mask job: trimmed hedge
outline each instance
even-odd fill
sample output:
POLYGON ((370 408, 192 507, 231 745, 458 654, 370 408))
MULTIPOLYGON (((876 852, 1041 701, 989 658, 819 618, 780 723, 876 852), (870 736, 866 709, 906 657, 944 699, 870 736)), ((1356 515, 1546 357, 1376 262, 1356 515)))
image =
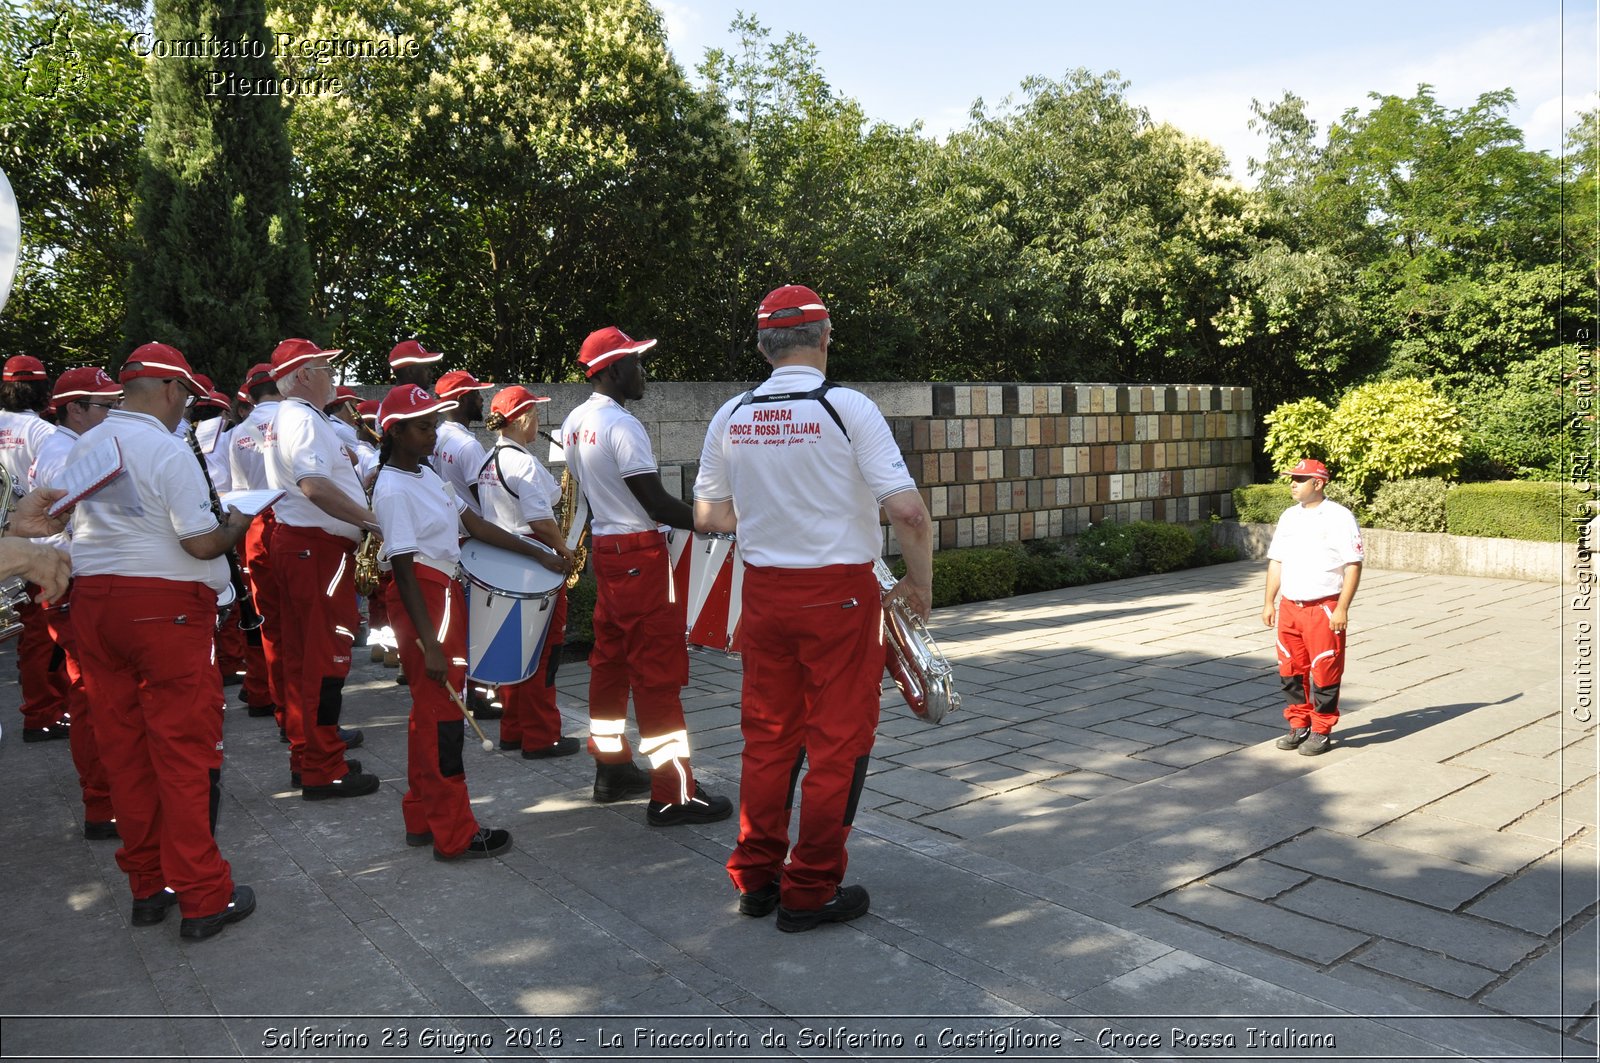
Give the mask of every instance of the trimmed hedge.
POLYGON ((1414 532, 1438 533, 1446 530, 1446 505, 1447 485, 1441 478, 1420 478, 1386 482, 1380 485, 1368 510, 1368 518, 1372 527, 1414 532))
POLYGON ((1446 529, 1450 534, 1523 540, 1577 542, 1578 525, 1590 516, 1582 504, 1592 496, 1568 484, 1555 482, 1508 481, 1457 485, 1445 497, 1446 529))
POLYGON ((1232 493, 1237 519, 1242 523, 1275 524, 1282 513, 1294 504, 1289 484, 1285 482, 1244 485, 1233 489, 1232 493))
POLYGON ((592 570, 586 569, 577 584, 568 590, 568 610, 566 642, 577 644, 593 644, 593 614, 596 602, 597 588, 592 570))

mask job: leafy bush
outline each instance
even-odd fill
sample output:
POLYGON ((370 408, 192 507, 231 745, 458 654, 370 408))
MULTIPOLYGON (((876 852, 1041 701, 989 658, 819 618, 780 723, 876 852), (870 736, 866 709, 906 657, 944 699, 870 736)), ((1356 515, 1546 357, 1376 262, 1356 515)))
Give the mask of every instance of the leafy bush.
POLYGON ((1386 482, 1379 486, 1368 509, 1368 522, 1374 527, 1403 531, 1436 533, 1445 531, 1446 523, 1445 503, 1447 488, 1444 480, 1436 478, 1418 478, 1386 482))
POLYGON ((1326 425, 1328 459, 1338 478, 1349 483, 1366 496, 1379 482, 1430 472, 1452 474, 1462 454, 1463 439, 1458 411, 1426 380, 1377 381, 1347 391, 1326 425))
POLYGON ((1461 467, 1463 477, 1475 480, 1522 478, 1549 480, 1561 478, 1562 431, 1566 420, 1565 375, 1577 370, 1577 348, 1571 344, 1509 363, 1502 374, 1473 381, 1452 392, 1452 398, 1462 413, 1464 432, 1464 452, 1461 467))
POLYGON ((1285 510, 1294 504, 1288 483, 1284 482, 1244 485, 1233 489, 1232 493, 1237 519, 1242 523, 1274 524, 1285 510))
POLYGON ((568 590, 568 607, 566 641, 572 644, 593 644, 593 619, 597 589, 592 571, 585 571, 577 584, 568 590))
POLYGON ((1309 457, 1324 460, 1327 456, 1326 448, 1327 426, 1333 412, 1319 399, 1306 398, 1281 404, 1264 416, 1263 422, 1268 428, 1265 438, 1265 447, 1276 471, 1291 467, 1302 458, 1309 457))
POLYGON ((1088 582, 1088 578, 1081 565, 1067 548, 1067 541, 1059 539, 1042 539, 1006 545, 1016 555, 1017 570, 1015 594, 1035 593, 1088 582))
POLYGON ((1357 486, 1345 481, 1335 480, 1325 485, 1324 494, 1326 498, 1343 506, 1351 512, 1361 524, 1368 523, 1368 511, 1367 498, 1357 486))
POLYGON ((1556 482, 1511 481, 1457 485, 1448 492, 1445 499, 1446 529, 1450 534, 1541 541, 1576 542, 1578 526, 1590 516, 1583 503, 1593 496, 1568 484, 1556 482))
POLYGON ((1234 547, 1217 542, 1216 532, 1221 523, 1221 519, 1214 516, 1209 522, 1195 526, 1192 531, 1194 546, 1190 564, 1196 566, 1225 563, 1239 560, 1239 551, 1234 547))
POLYGON ((1134 538, 1136 570, 1146 573, 1163 573, 1186 567, 1194 556, 1196 544, 1194 533, 1181 525, 1162 522, 1140 521, 1129 526, 1134 538))
POLYGON ((1077 556, 1089 578, 1093 581, 1125 578, 1137 574, 1136 555, 1136 538, 1132 526, 1105 522, 1090 527, 1078 535, 1075 544, 1077 556))
POLYGON ((990 547, 937 552, 933 556, 933 605, 937 607, 1013 596, 1019 571, 1016 551, 1004 547, 990 547))

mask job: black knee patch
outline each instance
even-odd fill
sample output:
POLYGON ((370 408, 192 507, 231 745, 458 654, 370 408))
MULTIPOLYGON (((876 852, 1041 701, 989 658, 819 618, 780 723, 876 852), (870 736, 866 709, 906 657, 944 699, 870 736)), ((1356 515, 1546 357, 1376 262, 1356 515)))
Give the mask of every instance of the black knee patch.
POLYGON ((556 682, 556 678, 562 655, 562 646, 557 646, 551 653, 545 675, 545 686, 554 688, 556 682))
POLYGON ((317 726, 338 726, 342 709, 342 690, 345 680, 337 677, 326 677, 321 681, 317 710, 317 726))
POLYGON ((794 803, 794 795, 801 772, 805 762, 805 749, 803 745, 799 750, 794 764, 792 768, 788 786, 787 796, 785 806, 786 810, 792 810, 794 803))
POLYGON ((208 816, 211 833, 215 840, 220 809, 221 793, 220 783, 221 775, 221 768, 209 769, 209 797, 208 816))
POLYGON ((1319 687, 1313 683, 1311 689, 1311 703, 1314 712, 1325 714, 1336 714, 1338 710, 1340 687, 1338 683, 1328 687, 1319 687))
POLYGON ((848 799, 844 812, 843 825, 850 826, 856 813, 859 800, 864 784, 870 760, 870 755, 863 755, 857 759, 850 787, 848 799))
POLYGON ((1295 674, 1291 675, 1280 675, 1281 686, 1289 705, 1296 705, 1303 704, 1307 699, 1306 684, 1306 676, 1302 674, 1295 674))
POLYGON ((453 721, 437 723, 438 762, 441 775, 448 778, 464 775, 463 753, 465 721, 459 718, 453 721))

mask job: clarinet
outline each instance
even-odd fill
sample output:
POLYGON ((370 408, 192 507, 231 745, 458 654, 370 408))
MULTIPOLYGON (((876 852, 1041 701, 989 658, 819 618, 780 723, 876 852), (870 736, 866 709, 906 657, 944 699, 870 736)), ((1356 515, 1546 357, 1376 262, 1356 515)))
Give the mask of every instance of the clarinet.
MULTIPOLYGON (((245 634, 249 645, 260 645, 263 618, 254 605, 253 598, 236 552, 231 549, 224 554, 229 566, 230 581, 235 592, 235 599, 239 614, 239 627, 245 634)), ((194 424, 190 422, 185 437, 199 464, 208 489, 211 509, 219 524, 226 524, 226 515, 210 474, 204 456, 199 447, 194 424)))

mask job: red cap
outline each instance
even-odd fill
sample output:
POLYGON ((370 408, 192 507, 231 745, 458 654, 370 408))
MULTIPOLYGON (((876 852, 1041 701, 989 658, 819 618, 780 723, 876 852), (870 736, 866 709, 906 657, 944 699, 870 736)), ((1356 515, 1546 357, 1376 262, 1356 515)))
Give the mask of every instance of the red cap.
POLYGON ((442 375, 434 385, 434 392, 440 398, 450 398, 475 390, 486 390, 494 387, 494 385, 480 382, 467 370, 455 370, 442 375))
POLYGON ((196 398, 208 395, 208 390, 202 388, 184 355, 172 346, 157 342, 149 342, 133 351, 119 374, 119 381, 124 384, 135 379, 179 379, 196 398))
POLYGON ((379 400, 363 400, 358 403, 357 409, 359 417, 364 421, 373 422, 377 419, 380 408, 379 400))
POLYGON ((513 420, 534 405, 549 402, 550 397, 536 395, 520 385, 513 385, 498 392, 491 403, 490 412, 505 417, 508 421, 513 420))
POLYGON ((1319 479, 1325 482, 1329 481, 1330 476, 1325 464, 1318 460, 1306 458, 1299 461, 1293 468, 1282 474, 1286 476, 1306 476, 1319 479))
POLYGON ((225 410, 231 408, 228 396, 212 388, 207 395, 197 398, 196 406, 210 406, 225 410))
POLYGON ((818 295, 810 288, 799 285, 787 285, 771 291, 762 301, 758 309, 757 330, 772 328, 791 327, 826 319, 829 313, 818 295))
POLYGON ((427 364, 439 361, 443 357, 442 352, 428 352, 418 340, 408 340, 397 344, 392 349, 388 357, 391 368, 412 364, 427 364))
POLYGON ((337 385, 336 390, 335 403, 348 401, 359 403, 361 400, 359 395, 353 388, 343 385, 337 385))
POLYGON ((196 381, 201 384, 208 394, 215 389, 215 384, 211 377, 203 373, 197 372, 194 375, 196 381))
POLYGON ((241 390, 247 390, 265 382, 273 380, 271 373, 272 367, 270 363, 264 362, 252 365, 248 370, 241 390))
POLYGON ((48 376, 44 364, 37 358, 25 355, 18 355, 7 359, 0 374, 0 379, 5 382, 36 381, 48 380, 48 376))
POLYGON ((50 405, 55 409, 71 401, 98 397, 110 397, 122 395, 122 389, 104 370, 97 367, 82 367, 65 370, 55 382, 50 405))
POLYGON ((418 417, 455 408, 458 403, 433 396, 423 389, 414 385, 400 385, 393 388, 382 401, 378 413, 378 422, 381 429, 386 430, 393 424, 401 420, 418 417))
POLYGON ((591 377, 606 366, 628 355, 645 352, 658 343, 656 339, 634 340, 616 327, 608 327, 592 332, 581 346, 578 360, 586 369, 585 377, 591 377))
POLYGON ((332 360, 343 353, 342 349, 324 349, 311 341, 299 338, 292 338, 281 342, 273 351, 270 361, 270 380, 279 381, 314 358, 327 357, 332 360))

